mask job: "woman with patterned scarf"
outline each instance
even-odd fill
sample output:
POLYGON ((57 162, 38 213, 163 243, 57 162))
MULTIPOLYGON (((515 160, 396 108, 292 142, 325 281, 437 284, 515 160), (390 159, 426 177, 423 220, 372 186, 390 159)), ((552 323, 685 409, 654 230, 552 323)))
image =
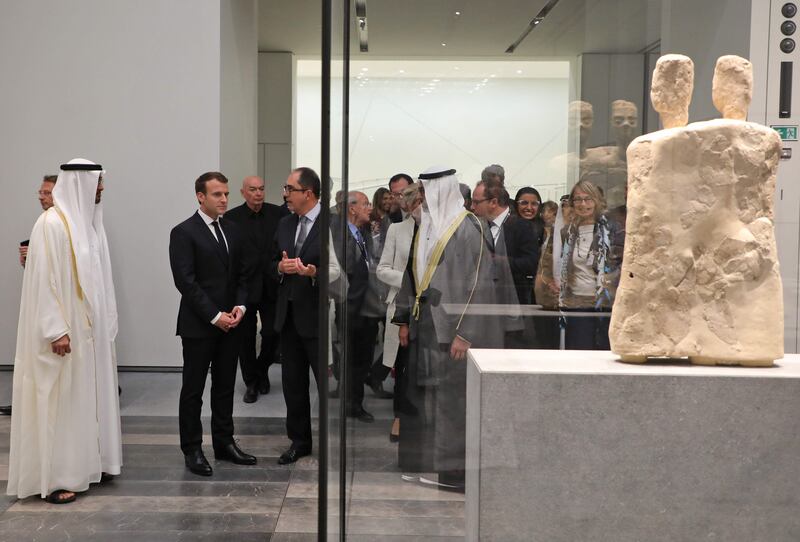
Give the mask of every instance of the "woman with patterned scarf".
POLYGON ((585 180, 577 182, 570 193, 570 200, 573 210, 571 222, 562 230, 563 244, 562 248, 559 301, 559 306, 563 312, 597 312, 602 314, 592 315, 570 316, 566 314, 562 320, 566 327, 565 344, 566 349, 587 349, 604 350, 609 349, 608 330, 610 319, 610 312, 618 283, 624 243, 624 229, 605 214, 606 204, 602 189, 585 180))

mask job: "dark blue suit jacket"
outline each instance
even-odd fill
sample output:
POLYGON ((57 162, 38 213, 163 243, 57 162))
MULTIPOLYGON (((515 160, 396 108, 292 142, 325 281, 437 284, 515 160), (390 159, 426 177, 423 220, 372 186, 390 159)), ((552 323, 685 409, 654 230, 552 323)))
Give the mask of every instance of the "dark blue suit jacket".
POLYGON ((299 220, 298 215, 292 214, 282 218, 279 223, 275 237, 273 250, 274 258, 269 270, 275 280, 279 282, 277 297, 275 321, 275 331, 280 332, 285 325, 294 325, 299 337, 314 338, 318 336, 319 289, 316 279, 295 274, 281 275, 278 271, 278 265, 285 250, 289 258, 299 257, 305 265, 312 264, 320 270, 319 216, 309 231, 299 254, 294 254, 295 235, 299 220), (287 315, 291 296, 293 322, 287 322, 287 315))
POLYGON ((196 212, 190 218, 173 228, 170 234, 169 255, 174 282, 181 295, 176 334, 182 337, 197 338, 214 337, 224 333, 210 322, 218 312, 230 312, 235 306, 247 304, 247 284, 250 273, 242 258, 243 239, 234 223, 221 223, 223 232, 228 244, 227 255, 221 250, 216 239, 200 215, 196 212))

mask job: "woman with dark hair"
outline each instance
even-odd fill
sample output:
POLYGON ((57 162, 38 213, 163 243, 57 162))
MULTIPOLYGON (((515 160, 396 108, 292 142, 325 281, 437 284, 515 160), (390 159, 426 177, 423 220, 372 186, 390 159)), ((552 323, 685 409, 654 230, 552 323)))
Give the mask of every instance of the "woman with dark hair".
POLYGON ((519 189, 514 199, 516 212, 522 218, 532 221, 536 232, 538 245, 541 246, 544 235, 544 229, 545 225, 540 213, 541 201, 541 197, 538 191, 532 187, 524 187, 519 189))
POLYGON ((606 202, 602 191, 590 181, 578 181, 570 193, 572 212, 571 220, 562 233, 563 245, 562 249, 559 306, 563 311, 594 312, 607 314, 572 316, 566 315, 566 328, 565 345, 567 349, 609 350, 608 330, 611 308, 618 283, 624 243, 624 229, 606 215, 606 202))
MULTIPOLYGON (((541 248, 544 238, 545 224, 540 212, 541 200, 539 192, 534 187, 524 187, 519 189, 514 200, 514 207, 518 216, 532 222, 537 247, 539 247, 539 252, 541 255, 541 248)), ((537 268, 534 268, 532 280, 536 275, 539 261, 537 261, 537 268)), ((535 296, 532 303, 537 303, 535 296)))

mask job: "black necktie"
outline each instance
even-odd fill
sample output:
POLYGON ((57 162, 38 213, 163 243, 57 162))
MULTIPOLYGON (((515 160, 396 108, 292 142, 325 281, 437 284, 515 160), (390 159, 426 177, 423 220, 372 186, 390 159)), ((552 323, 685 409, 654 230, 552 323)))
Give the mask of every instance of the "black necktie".
POLYGON ((215 232, 217 241, 222 251, 227 255, 228 251, 222 233, 219 223, 216 220, 211 223, 214 228, 215 232))

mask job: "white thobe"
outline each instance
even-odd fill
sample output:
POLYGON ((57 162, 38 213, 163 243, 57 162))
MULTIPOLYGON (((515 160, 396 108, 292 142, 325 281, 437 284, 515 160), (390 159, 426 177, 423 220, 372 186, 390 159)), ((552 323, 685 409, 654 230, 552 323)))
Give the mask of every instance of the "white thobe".
MULTIPOLYGON (((15 361, 8 485, 7 493, 22 498, 38 493, 43 497, 58 489, 80 492, 88 489, 90 483, 99 482, 102 473, 119 474, 122 463, 120 422, 114 345, 105 308, 93 311, 79 286, 67 225, 53 207, 41 215, 33 228, 23 282, 15 361), (61 357, 52 352, 51 343, 65 334, 69 334, 71 353, 61 357)), ((102 307, 102 285, 96 285, 96 303, 102 307)), ((93 255, 96 262, 100 255, 93 255)))

